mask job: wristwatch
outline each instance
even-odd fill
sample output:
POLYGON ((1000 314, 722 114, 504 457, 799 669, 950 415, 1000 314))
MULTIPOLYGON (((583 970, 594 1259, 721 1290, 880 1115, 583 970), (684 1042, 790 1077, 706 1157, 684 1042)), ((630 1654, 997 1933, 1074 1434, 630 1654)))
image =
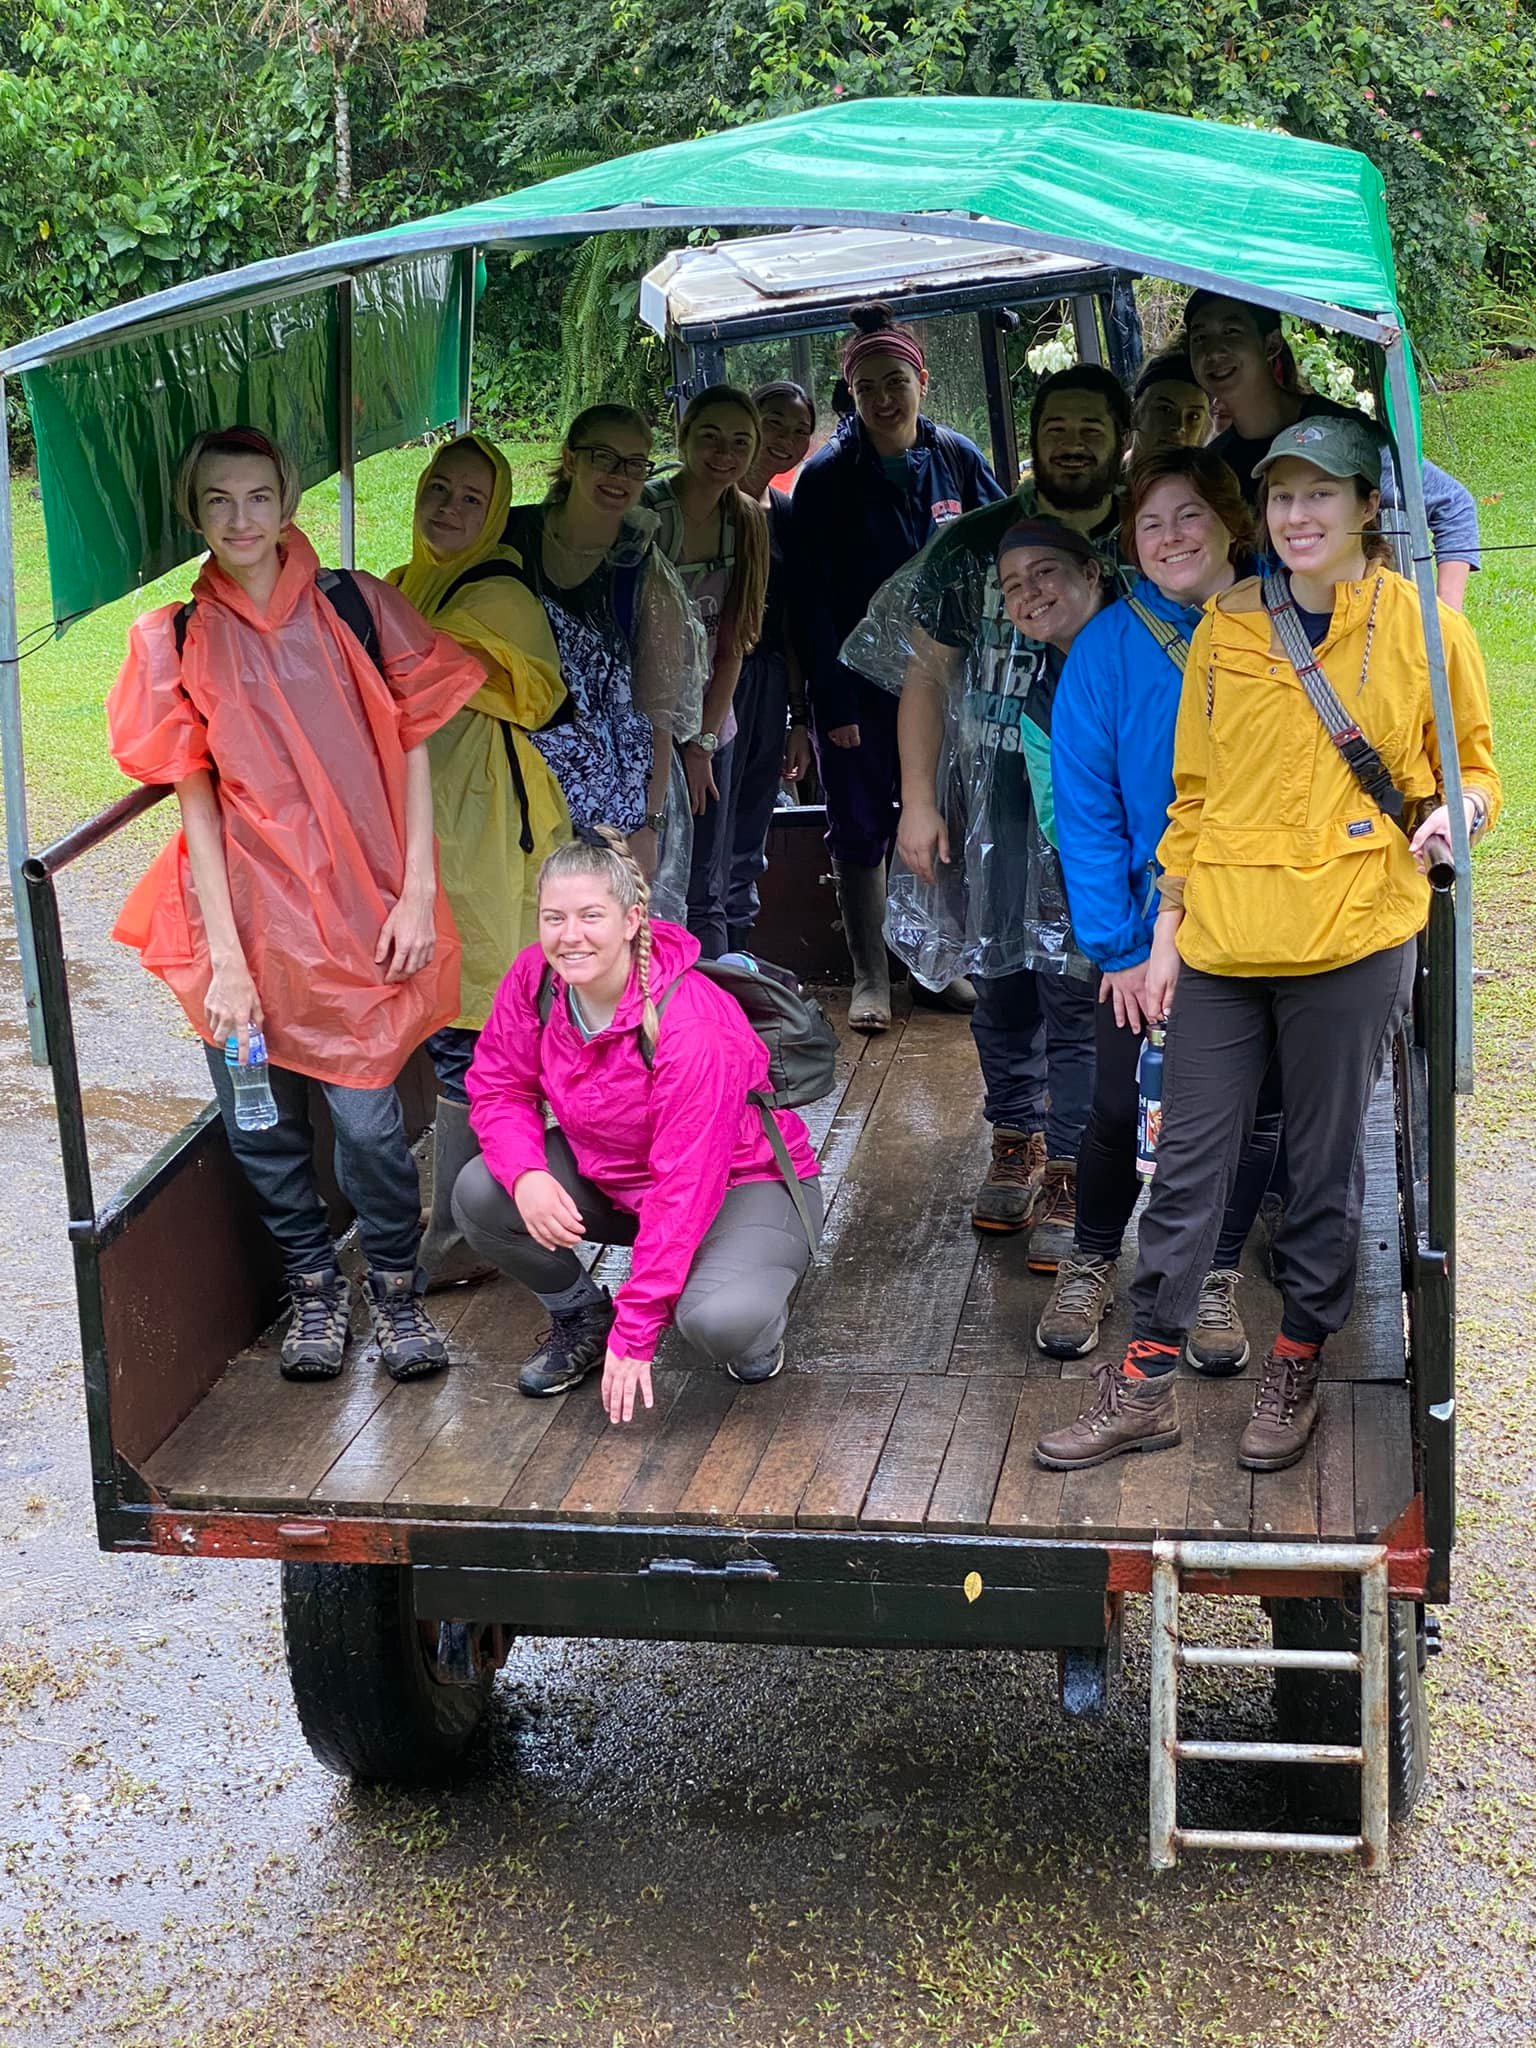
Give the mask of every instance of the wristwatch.
POLYGON ((660 835, 665 829, 667 821, 665 812, 656 812, 645 815, 644 828, 650 830, 655 834, 660 835))
POLYGON ((688 744, 695 746, 708 755, 715 752, 719 744, 719 736, 717 732, 709 731, 701 731, 690 740, 688 744))

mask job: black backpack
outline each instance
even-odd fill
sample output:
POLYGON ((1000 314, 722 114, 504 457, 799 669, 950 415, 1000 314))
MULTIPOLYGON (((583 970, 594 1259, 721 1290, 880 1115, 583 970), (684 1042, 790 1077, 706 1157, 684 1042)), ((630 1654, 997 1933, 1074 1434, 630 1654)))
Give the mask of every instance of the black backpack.
MULTIPOLYGON (((346 569, 320 570, 316 578, 316 585, 342 621, 347 625, 376 669, 382 674, 383 664, 376 622, 356 578, 346 569)), ((190 600, 176 612, 173 623, 175 650, 179 661, 183 656, 189 621, 195 608, 195 600, 190 600)))
MULTIPOLYGON (((835 1030, 819 1004, 807 996, 790 972, 761 962, 756 970, 702 958, 684 973, 698 973, 731 995, 768 1051, 770 1088, 749 1091, 747 1099, 758 1111, 775 1163, 814 1252, 817 1236, 794 1167, 772 1111, 800 1106, 823 1098, 834 1085, 838 1042, 835 1030)), ((537 1008, 541 1027, 547 1025, 555 1002, 555 975, 546 964, 538 989, 537 1008)), ((659 1021, 685 977, 680 974, 655 1002, 659 1021)), ((641 1036, 641 1055, 648 1069, 654 1065, 654 1048, 641 1036)))

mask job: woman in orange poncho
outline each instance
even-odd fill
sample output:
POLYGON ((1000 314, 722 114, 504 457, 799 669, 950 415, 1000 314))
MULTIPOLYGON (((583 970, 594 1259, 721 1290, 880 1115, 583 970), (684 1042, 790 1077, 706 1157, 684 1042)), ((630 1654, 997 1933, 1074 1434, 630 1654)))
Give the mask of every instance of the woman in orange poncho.
POLYGON ((136 781, 176 785, 183 826, 130 898, 116 931, 172 989, 204 1042, 230 1141, 283 1255, 295 1312, 282 1352, 285 1375, 331 1378, 342 1368, 350 1305, 313 1178, 306 1077, 324 1086, 335 1126, 339 1175, 359 1218, 380 1353, 395 1378, 414 1378, 446 1364, 445 1346, 419 1302, 419 1188, 393 1083, 414 1046, 458 1013, 459 943, 436 875, 427 737, 484 684, 484 668, 450 640, 433 632, 398 593, 370 576, 327 575, 292 519, 299 487, 286 455, 254 429, 234 428, 198 436, 178 477, 178 511, 210 544, 188 607, 166 606, 138 620, 107 708, 113 758, 136 781), (243 1060, 253 1030, 265 1033, 279 1121, 264 1131, 238 1129, 223 1045, 234 1035, 243 1060))

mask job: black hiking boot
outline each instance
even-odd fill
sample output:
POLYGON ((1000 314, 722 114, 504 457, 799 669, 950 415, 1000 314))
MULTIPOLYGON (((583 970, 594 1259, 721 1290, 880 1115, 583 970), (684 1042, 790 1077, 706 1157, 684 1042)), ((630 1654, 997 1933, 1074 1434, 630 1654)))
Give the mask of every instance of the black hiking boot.
POLYGON ((292 1277, 289 1282, 293 1314, 281 1350, 281 1375, 290 1380, 331 1379, 341 1374, 350 1321, 350 1292, 346 1278, 334 1268, 292 1277))
POLYGON ((552 1315, 551 1325, 540 1351, 522 1367, 518 1381, 519 1391, 534 1398, 558 1395, 573 1387, 604 1363, 615 1312, 610 1294, 604 1288, 601 1298, 565 1315, 552 1315))
POLYGON ((370 1271, 366 1279, 373 1306, 373 1330, 384 1365, 395 1381, 410 1381, 434 1374, 448 1365, 448 1354, 444 1341, 420 1299, 426 1276, 418 1269, 411 1271, 370 1271))

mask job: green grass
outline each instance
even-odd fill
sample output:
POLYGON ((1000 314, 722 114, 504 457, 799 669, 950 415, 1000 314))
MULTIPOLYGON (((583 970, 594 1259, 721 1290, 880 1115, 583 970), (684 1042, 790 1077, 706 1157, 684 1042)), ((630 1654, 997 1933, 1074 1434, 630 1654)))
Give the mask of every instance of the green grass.
MULTIPOLYGON (((140 613, 188 594, 195 566, 188 562, 137 592, 89 616, 24 659, 21 674, 31 836, 35 845, 113 802, 128 787, 107 754, 103 703, 123 657, 129 624, 140 613)), ((419 447, 384 453, 359 466, 357 478, 357 558, 359 567, 381 574, 408 557, 414 490, 426 457, 419 447)), ((35 483, 24 478, 13 483, 18 613, 22 639, 52 619, 40 498, 35 483)), ((335 479, 306 493, 298 517, 325 562, 337 559, 338 491, 335 479)), ((516 500, 541 496, 554 451, 540 444, 512 444, 504 448, 512 467, 516 500)))

